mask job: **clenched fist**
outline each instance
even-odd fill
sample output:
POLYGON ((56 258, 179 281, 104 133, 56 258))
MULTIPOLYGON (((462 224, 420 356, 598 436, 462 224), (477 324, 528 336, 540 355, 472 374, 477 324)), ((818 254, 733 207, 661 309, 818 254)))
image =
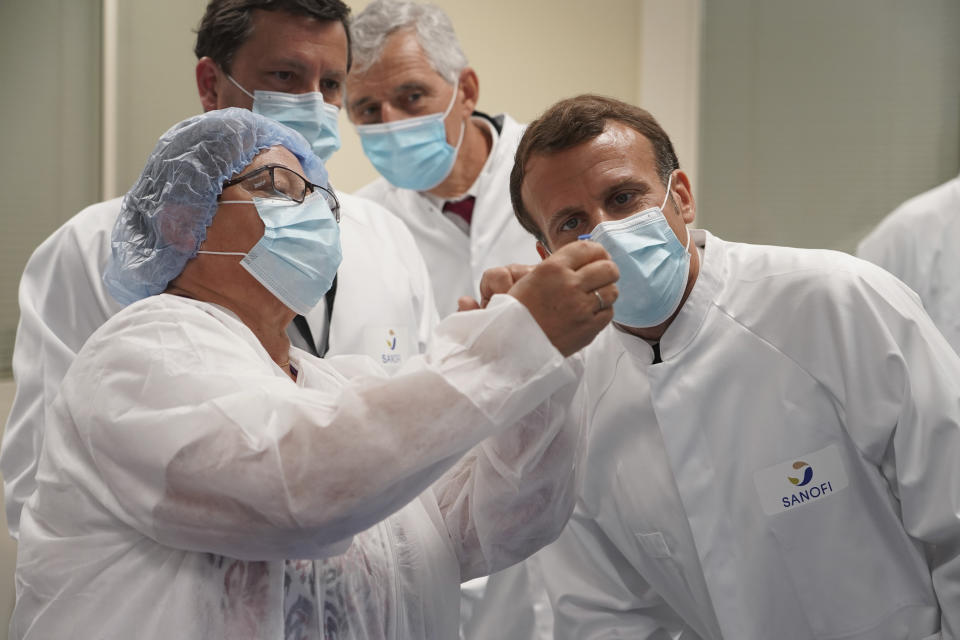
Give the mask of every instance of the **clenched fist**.
POLYGON ((509 294, 525 305, 555 347, 566 357, 590 343, 597 334, 613 317, 612 305, 619 294, 615 283, 619 275, 618 269, 601 245, 587 240, 565 245, 536 266, 512 265, 487 270, 483 275, 480 286, 481 298, 480 304, 466 297, 459 300, 460 311, 485 307, 492 295, 503 293, 509 294))

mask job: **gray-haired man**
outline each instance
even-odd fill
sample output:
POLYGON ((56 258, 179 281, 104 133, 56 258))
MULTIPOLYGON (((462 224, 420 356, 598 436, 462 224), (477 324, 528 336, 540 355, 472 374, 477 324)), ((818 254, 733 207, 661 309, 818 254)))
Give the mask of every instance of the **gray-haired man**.
MULTIPOLYGON (((438 7, 411 2, 374 0, 351 23, 353 65, 347 79, 345 107, 360 136, 365 153, 382 177, 356 193, 390 208, 410 229, 429 269, 438 311, 442 318, 457 309, 459 297, 479 298, 479 281, 485 269, 511 263, 532 264, 539 260, 532 237, 516 222, 509 196, 509 178, 515 152, 524 128, 505 113, 493 117, 475 110, 479 94, 479 81, 460 46, 449 17, 438 7)), ((464 585, 462 635, 470 640, 499 639, 552 638, 552 615, 535 559, 493 575, 484 588, 484 578, 464 585)))
POLYGON ((477 297, 480 278, 485 269, 513 262, 534 263, 538 260, 532 240, 514 219, 508 193, 508 178, 523 127, 505 114, 492 117, 474 110, 480 93, 477 74, 469 67, 447 14, 433 5, 375 0, 351 22, 353 66, 347 80, 346 109, 359 134, 366 154, 383 177, 357 192, 362 196, 387 206, 404 221, 412 233, 429 267, 437 305, 441 318, 456 310, 459 296, 477 297))

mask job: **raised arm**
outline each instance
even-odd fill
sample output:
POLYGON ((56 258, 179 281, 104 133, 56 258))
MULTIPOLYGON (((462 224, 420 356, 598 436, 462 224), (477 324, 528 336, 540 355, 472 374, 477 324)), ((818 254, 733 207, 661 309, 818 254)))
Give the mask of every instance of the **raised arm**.
POLYGON ((560 285, 567 321, 537 322, 550 313, 537 302, 504 295, 487 310, 453 316, 442 323, 425 355, 389 379, 349 357, 342 363, 302 358, 300 387, 281 374, 237 321, 226 336, 230 318, 212 308, 168 296, 138 304, 113 320, 87 343, 64 387, 60 414, 73 428, 63 429, 65 441, 52 448, 49 462, 83 483, 91 465, 105 482, 97 497, 108 510, 131 526, 169 546, 256 559, 321 556, 325 547, 371 526, 419 494, 468 449, 523 417, 557 390, 575 381, 575 371, 562 355, 589 341, 606 322, 584 315, 589 294, 578 292, 576 280, 560 285), (72 463, 69 454, 57 460, 56 451, 70 451, 83 446, 89 458, 72 463))
MULTIPOLYGON (((573 401, 578 383, 572 383, 559 391, 513 426, 475 448, 437 482, 433 489, 460 561, 462 581, 494 572, 520 561, 557 537, 568 519, 576 498, 577 474, 584 449, 583 438, 585 421, 580 403, 573 401)), ((594 243, 578 243, 563 248, 535 268, 524 268, 517 265, 488 271, 481 282, 483 305, 504 289, 519 297, 534 293, 543 306, 558 305, 566 293, 550 286, 557 273, 575 279, 575 290, 591 293, 601 288, 610 300, 616 297, 615 280, 618 274, 613 263, 594 260, 604 255, 602 248, 594 243)), ((595 294, 581 297, 582 315, 594 322, 610 313, 609 308, 599 309, 595 294)), ((565 321, 566 310, 556 307, 540 325, 565 321)))

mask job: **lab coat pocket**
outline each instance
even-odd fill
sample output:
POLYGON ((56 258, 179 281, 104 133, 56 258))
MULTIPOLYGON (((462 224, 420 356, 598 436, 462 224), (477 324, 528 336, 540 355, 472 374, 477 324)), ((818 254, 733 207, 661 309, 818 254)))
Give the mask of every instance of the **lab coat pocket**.
POLYGON ((655 558, 670 558, 671 556, 669 548, 663 535, 659 532, 641 533, 643 532, 634 532, 641 546, 648 555, 655 558))
POLYGON ((671 551, 667 536, 659 531, 640 531, 634 530, 633 534, 641 553, 634 556, 638 567, 642 567, 641 572, 650 584, 663 595, 680 592, 690 592, 690 587, 682 567, 671 551))
POLYGON ((858 489, 863 478, 856 479, 851 473, 851 484, 846 490, 777 514, 767 516, 770 529, 779 547, 787 579, 792 584, 798 603, 818 638, 843 638, 847 640, 882 640, 908 637, 919 638, 922 630, 911 627, 931 607, 936 611, 929 573, 922 555, 905 534, 889 503, 858 489), (905 636, 903 629, 908 629, 915 635, 905 636))
POLYGON ((634 558, 648 582, 662 592, 666 590, 672 592, 679 588, 686 589, 688 585, 682 567, 673 554, 677 544, 668 527, 669 520, 663 520, 668 510, 665 498, 669 493, 669 478, 664 477, 639 488, 633 478, 624 477, 628 472, 623 464, 617 464, 613 493, 615 497, 614 503, 619 506, 618 517, 621 527, 614 527, 628 536, 632 534, 632 540, 621 538, 621 542, 629 551, 628 556, 634 558))

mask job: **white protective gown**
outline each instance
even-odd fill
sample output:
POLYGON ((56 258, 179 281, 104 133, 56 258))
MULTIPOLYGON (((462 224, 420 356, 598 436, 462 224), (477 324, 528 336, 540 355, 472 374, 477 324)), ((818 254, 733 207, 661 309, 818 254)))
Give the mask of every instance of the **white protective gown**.
POLYGON ((163 294, 135 303, 108 320, 81 348, 49 413, 35 491, 23 510, 11 638, 167 639, 172 638, 448 639, 457 637, 459 581, 512 563, 556 537, 573 507, 575 454, 582 448, 578 422, 566 412, 579 378, 579 362, 560 356, 519 301, 499 295, 487 310, 454 315, 439 326, 425 356, 414 356, 392 378, 365 356, 318 359, 294 348, 289 355, 299 374, 296 383, 275 365, 255 337, 232 313, 214 305, 163 294), (285 558, 317 558, 314 587, 284 622, 285 558))
POLYGON ((930 316, 955 350, 960 354, 960 176, 905 202, 882 221, 858 246, 857 255, 888 270, 917 292, 930 316))
POLYGON ((913 640, 960 638, 960 361, 923 311, 915 295, 886 272, 846 254, 730 243, 694 229, 694 242, 706 248, 700 275, 686 303, 661 340, 662 363, 652 365, 652 349, 645 341, 609 327, 587 348, 583 393, 590 422, 583 483, 574 516, 559 540, 538 553, 555 609, 557 640, 613 638, 695 640, 913 640))
MULTIPOLYGON (((511 263, 536 264, 541 260, 535 249, 536 241, 515 219, 509 193, 509 178, 514 162, 514 155, 525 127, 504 114, 495 118, 502 119, 502 128, 494 143, 486 163, 468 193, 476 197, 469 234, 442 211, 442 202, 428 194, 393 186, 382 177, 359 190, 357 194, 379 203, 397 215, 410 230, 428 266, 440 317, 444 317, 457 309, 457 299, 463 295, 479 299, 479 282, 485 270, 511 263)), ((486 123, 487 119, 477 118, 477 122, 486 123)))
MULTIPOLYGON (((69 220, 35 250, 24 271, 19 290, 20 318, 12 362, 17 389, 0 448, 0 472, 3 476, 7 522, 12 536, 17 537, 21 507, 35 488, 34 476, 42 443, 45 414, 77 352, 92 333, 121 308, 104 287, 101 276, 110 254, 110 237, 122 198, 89 206, 69 220)), ((395 370, 407 357, 422 351, 437 320, 429 278, 416 246, 403 224, 377 204, 355 196, 337 192, 341 205, 341 239, 343 255, 329 336, 329 355, 365 354, 395 370)), ((324 300, 308 317, 314 337, 321 339, 327 319, 324 300)))

